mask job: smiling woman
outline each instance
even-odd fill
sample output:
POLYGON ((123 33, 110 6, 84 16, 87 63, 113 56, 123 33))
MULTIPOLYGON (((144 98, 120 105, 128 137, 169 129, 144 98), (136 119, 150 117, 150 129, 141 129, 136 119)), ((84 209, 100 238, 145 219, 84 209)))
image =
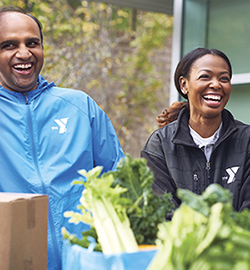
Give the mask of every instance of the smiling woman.
POLYGON ((181 91, 188 97, 190 110, 189 126, 195 130, 198 134, 204 138, 212 136, 219 127, 221 122, 221 113, 228 101, 231 90, 231 86, 230 79, 231 77, 228 64, 226 63, 224 59, 216 55, 210 54, 206 54, 194 62, 188 76, 189 77, 179 76, 179 83, 181 91))
POLYGON ((250 130, 249 126, 234 119, 232 115, 225 107, 229 99, 231 88, 232 67, 228 58, 223 52, 216 50, 210 50, 203 48, 197 48, 183 57, 177 66, 175 73, 175 85, 180 95, 189 101, 185 102, 175 102, 168 110, 164 110, 158 117, 157 121, 160 128, 151 135, 141 152, 142 157, 146 158, 149 166, 154 173, 155 178, 153 186, 153 190, 160 196, 165 192, 170 192, 177 208, 181 202, 175 193, 178 188, 188 189, 200 195, 210 183, 217 183, 230 190, 233 195, 233 206, 239 212, 245 207, 250 208, 250 130), (238 167, 232 182, 230 169, 238 167))

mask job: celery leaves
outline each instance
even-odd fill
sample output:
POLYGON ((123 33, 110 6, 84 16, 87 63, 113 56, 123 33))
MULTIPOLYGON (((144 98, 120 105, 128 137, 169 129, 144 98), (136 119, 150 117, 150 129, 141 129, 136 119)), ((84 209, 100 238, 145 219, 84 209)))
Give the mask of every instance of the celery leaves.
POLYGON ((129 199, 135 204, 126 210, 131 224, 131 227, 135 235, 138 244, 154 244, 157 237, 158 228, 157 225, 165 220, 165 218, 174 205, 170 201, 170 194, 165 194, 161 197, 156 196, 153 192, 151 186, 154 180, 153 174, 147 165, 146 159, 140 158, 136 158, 132 160, 131 156, 128 153, 125 158, 121 159, 117 166, 116 170, 111 172, 105 173, 113 176, 115 180, 114 181, 113 186, 117 187, 118 186, 123 187, 127 190, 120 195, 129 199))
POLYGON ((157 253, 147 269, 148 270, 198 270, 241 270, 243 269, 250 270, 250 220, 249 216, 250 212, 248 209, 238 213, 233 210, 232 205, 232 196, 230 192, 217 184, 211 184, 201 195, 197 195, 187 190, 178 189, 177 193, 182 202, 181 206, 175 211, 171 222, 165 222, 160 224, 157 242, 158 249, 157 253))
MULTIPOLYGON (((95 228, 98 237, 97 238, 102 248, 103 254, 112 254, 124 252, 135 252, 139 249, 133 233, 130 227, 130 223, 126 213, 127 206, 132 204, 130 200, 121 196, 127 189, 119 186, 111 187, 114 180, 112 175, 101 175, 102 167, 98 166, 88 172, 84 170, 78 172, 87 179, 85 182, 83 178, 73 184, 83 184, 85 188, 82 193, 80 209, 81 209, 81 214, 72 212, 72 211, 65 212, 65 217, 70 217, 69 222, 77 223, 80 222, 88 223, 95 228)), ((66 234, 64 229, 64 236, 69 239, 71 236, 66 234)))

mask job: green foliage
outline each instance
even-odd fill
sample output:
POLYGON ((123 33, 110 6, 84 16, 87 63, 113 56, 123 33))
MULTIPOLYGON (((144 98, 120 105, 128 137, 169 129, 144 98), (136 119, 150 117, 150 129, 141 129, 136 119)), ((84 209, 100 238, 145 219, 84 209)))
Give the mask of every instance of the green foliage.
POLYGON ((172 30, 172 19, 164 14, 148 13, 142 13, 139 17, 139 24, 135 38, 131 40, 130 45, 133 50, 131 54, 124 56, 121 68, 117 70, 116 76, 122 79, 122 90, 118 95, 118 100, 116 106, 125 112, 120 120, 120 125, 130 128, 132 123, 137 120, 139 123, 144 117, 145 107, 154 111, 157 98, 157 90, 163 87, 163 83, 157 70, 152 61, 152 59, 156 51, 163 47, 166 42, 169 35, 172 30))
POLYGON ((170 201, 170 194, 165 194, 161 197, 156 196, 153 192, 151 188, 154 178, 152 173, 146 163, 146 160, 142 158, 136 158, 132 160, 131 156, 128 153, 125 158, 121 159, 117 166, 117 170, 106 174, 112 174, 115 180, 113 186, 117 187, 118 186, 123 187, 127 190, 121 195, 129 199, 134 203, 134 207, 126 209, 130 221, 131 227, 134 233, 138 244, 154 244, 157 236, 158 229, 157 225, 165 220, 165 218, 170 211, 173 205, 170 201))
MULTIPOLYGON (((96 230, 98 237, 96 239, 101 246, 104 253, 130 251, 134 248, 134 241, 136 238, 136 244, 155 244, 158 230, 157 225, 165 220, 167 214, 173 206, 170 202, 170 195, 166 194, 160 198, 153 194, 151 187, 154 178, 152 173, 146 164, 146 160, 142 158, 136 158, 133 160, 127 153, 126 157, 120 160, 115 171, 110 171, 101 175, 101 167, 97 167, 87 172, 84 169, 78 172, 85 177, 73 182, 73 184, 79 184, 84 185, 85 189, 80 200, 79 206, 81 213, 70 211, 64 213, 65 217, 70 218, 69 222, 77 224, 81 222, 91 225, 91 231, 96 230)), ((64 237, 70 240, 71 244, 77 244, 85 247, 89 244, 86 238, 78 239, 63 228, 62 232, 64 237)))
POLYGON ((159 225, 159 230, 157 243, 158 247, 158 251, 147 270, 155 269, 162 270, 166 269, 171 270, 231 270, 250 269, 250 227, 249 210, 245 210, 237 214, 232 208, 232 196, 229 191, 216 184, 212 184, 205 190, 203 194, 198 196, 187 190, 178 190, 178 195, 183 202, 175 212, 171 222, 165 222, 159 225))
POLYGON ((221 202, 225 204, 232 204, 232 195, 229 190, 221 188, 222 187, 217 184, 212 184, 214 185, 209 185, 205 191, 201 195, 197 195, 192 192, 192 191, 184 189, 178 189, 177 192, 178 197, 182 200, 183 203, 188 205, 188 206, 206 216, 209 216, 211 208, 212 205, 216 203, 221 202))
MULTIPOLYGON (((82 184, 85 188, 82 193, 82 196, 80 200, 80 207, 81 213, 76 213, 72 211, 68 211, 64 213, 64 217, 70 217, 69 222, 77 224, 80 222, 86 223, 95 228, 98 237, 97 238, 102 250, 104 254, 111 254, 125 252, 136 252, 138 249, 137 243, 130 226, 129 220, 126 214, 126 208, 133 203, 130 200, 120 195, 126 191, 126 189, 119 186, 111 187, 114 179, 111 175, 104 175, 100 176, 103 167, 98 166, 87 172, 84 170, 79 171, 80 174, 85 177, 78 181, 74 181, 73 184, 82 184)), ((68 238, 73 243, 80 243, 84 240, 78 240, 73 236, 67 233, 63 227, 62 231, 64 238, 68 238)))
POLYGON ((82 233, 82 237, 83 238, 79 239, 73 234, 70 234, 66 229, 64 226, 62 229, 63 240, 66 239, 68 239, 72 245, 76 244, 84 248, 89 248, 91 241, 96 243, 95 244, 94 251, 102 251, 101 245, 97 242, 98 237, 96 231, 94 227, 91 227, 91 229, 87 231, 83 231, 82 233), (89 238, 90 237, 92 238, 89 238))

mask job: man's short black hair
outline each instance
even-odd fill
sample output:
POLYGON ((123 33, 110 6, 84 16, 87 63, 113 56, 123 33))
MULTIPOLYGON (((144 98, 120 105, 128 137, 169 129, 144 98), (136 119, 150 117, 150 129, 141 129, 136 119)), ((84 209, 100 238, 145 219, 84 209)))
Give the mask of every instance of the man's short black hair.
POLYGON ((4 6, 0 8, 0 17, 2 13, 9 12, 16 12, 24 14, 32 18, 36 23, 39 29, 41 38, 41 43, 43 46, 43 40, 42 25, 40 21, 34 16, 28 13, 23 9, 19 7, 15 6, 4 6))

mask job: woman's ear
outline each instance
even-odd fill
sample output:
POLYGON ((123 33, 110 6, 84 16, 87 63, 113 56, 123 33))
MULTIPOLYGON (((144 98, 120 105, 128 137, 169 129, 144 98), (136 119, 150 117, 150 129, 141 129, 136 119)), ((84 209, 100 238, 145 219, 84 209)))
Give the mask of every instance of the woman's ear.
POLYGON ((187 79, 182 76, 179 78, 179 82, 180 88, 183 94, 186 95, 188 92, 187 79))

